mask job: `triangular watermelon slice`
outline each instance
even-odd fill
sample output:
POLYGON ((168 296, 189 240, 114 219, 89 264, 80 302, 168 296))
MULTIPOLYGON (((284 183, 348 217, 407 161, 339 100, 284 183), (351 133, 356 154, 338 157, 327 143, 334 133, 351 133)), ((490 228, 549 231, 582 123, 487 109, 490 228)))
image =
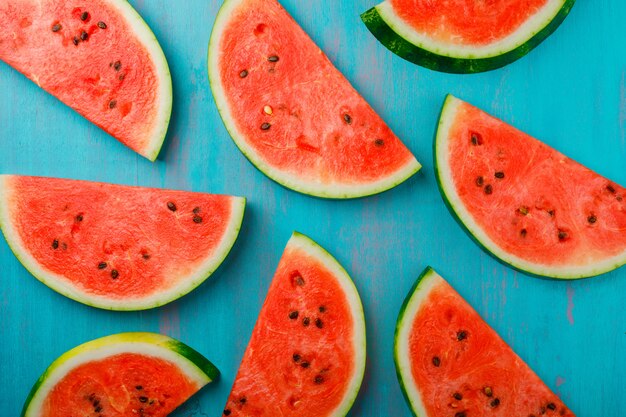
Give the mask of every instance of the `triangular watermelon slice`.
POLYGON ((209 73, 212 90, 223 121, 238 147, 258 169, 280 184, 303 193, 325 198, 354 198, 379 193, 400 184, 420 169, 420 165, 406 147, 334 66, 326 56, 276 0, 226 0, 217 16, 209 47, 209 73))
POLYGON ((626 263, 626 189, 581 165, 539 141, 461 100, 449 96, 444 104, 435 143, 435 162, 438 180, 444 199, 450 210, 475 240, 498 259, 525 272, 546 277, 570 279, 589 277, 610 271, 626 263))
POLYGON ((219 377, 219 371, 212 363, 190 347, 169 337, 151 333, 123 333, 94 340, 79 346, 65 353, 52 363, 35 384, 24 405, 22 417, 108 417, 112 416, 165 417, 203 387, 219 377))
POLYGON ((364 374, 366 353, 365 324, 361 302, 355 286, 346 272, 332 256, 310 239, 294 232, 282 256, 243 359, 223 414, 232 417, 297 417, 342 417, 349 411, 357 395, 364 374))
POLYGON ((11 248, 19 260, 35 277, 54 290, 77 301, 100 308, 116 310, 139 310, 163 305, 184 295, 202 283, 222 263, 237 238, 244 212, 245 199, 237 197, 135 187, 62 179, 0 175, 0 225, 11 248))
POLYGON ((126 0, 3 0, 0 5, 0 59, 12 66, 47 91, 129 147, 149 159, 155 160, 161 148, 169 125, 172 103, 172 89, 170 72, 162 50, 148 26, 126 0))
POLYGON ((575 416, 563 403, 450 285, 431 268, 427 268, 417 281, 402 306, 396 326, 394 355, 399 380, 406 398, 415 415, 421 417, 510 417, 575 416))

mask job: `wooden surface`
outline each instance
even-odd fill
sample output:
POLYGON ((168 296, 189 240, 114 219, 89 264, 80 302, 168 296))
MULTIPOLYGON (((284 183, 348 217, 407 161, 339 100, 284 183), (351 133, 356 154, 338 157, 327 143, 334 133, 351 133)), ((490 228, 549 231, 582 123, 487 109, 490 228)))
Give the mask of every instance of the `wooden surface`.
POLYGON ((506 120, 622 185, 626 184, 626 52, 624 29, 626 2, 615 0, 579 0, 563 26, 533 53, 506 68, 481 75, 463 76, 435 73, 407 63, 384 49, 363 27, 358 16, 375 3, 371 0, 331 1, 284 0, 284 5, 423 163, 423 171, 405 184, 380 196, 354 201, 321 201, 283 189, 255 169, 236 148, 220 120, 208 84, 206 64, 207 44, 219 1, 136 0, 132 2, 154 30, 169 60, 174 80, 174 111, 167 142, 159 161, 151 163, 128 150, 6 65, 0 63, 0 172, 65 177, 247 196, 248 208, 240 239, 224 264, 210 280, 188 296, 163 308, 139 313, 111 313, 87 307, 60 296, 33 278, 19 263, 3 240, 0 248, 0 415, 17 416, 32 384, 49 363, 66 350, 94 338, 122 331, 156 331, 176 337, 201 351, 221 369, 224 377, 176 412, 175 416, 219 416, 284 245, 294 229, 309 235, 334 254, 354 278, 365 306, 369 344, 367 374, 351 416, 410 416, 397 383, 392 358, 392 338, 397 313, 409 287, 426 265, 432 265, 456 288, 579 416, 625 417, 620 401, 626 390, 626 272, 624 268, 601 277, 569 283, 532 278, 501 265, 481 251, 456 224, 444 206, 435 183, 431 150, 435 123, 445 94, 450 92, 506 120))

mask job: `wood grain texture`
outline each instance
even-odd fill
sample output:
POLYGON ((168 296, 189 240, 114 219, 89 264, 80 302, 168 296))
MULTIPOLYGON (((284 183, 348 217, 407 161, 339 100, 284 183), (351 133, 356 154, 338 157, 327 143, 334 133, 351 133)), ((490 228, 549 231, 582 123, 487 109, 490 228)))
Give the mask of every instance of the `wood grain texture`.
POLYGON ((618 400, 626 390, 626 268, 595 279, 567 283, 535 279, 502 266, 475 246, 447 212, 436 188, 431 150, 435 124, 445 94, 450 92, 506 120, 622 185, 626 184, 626 50, 623 31, 626 2, 579 0, 561 29, 528 56, 503 69, 479 75, 464 76, 435 73, 401 60, 379 44, 359 21, 359 14, 373 6, 376 0, 359 0, 338 2, 283 0, 285 6, 424 164, 423 171, 403 185, 380 196, 355 201, 337 202, 314 199, 283 189, 254 169, 231 141, 219 117, 208 85, 206 58, 208 39, 220 2, 195 0, 179 2, 132 0, 156 34, 170 63, 174 84, 174 114, 163 153, 154 164, 133 153, 45 93, 8 66, 0 64, 0 173, 45 175, 248 196, 248 209, 239 241, 219 271, 195 292, 161 309, 137 313, 113 313, 86 307, 54 293, 27 273, 4 242, 0 242, 0 388, 0 409, 5 416, 18 415, 29 389, 41 372, 61 353, 87 340, 122 331, 157 331, 179 338, 209 357, 223 372, 222 380, 200 393, 174 415, 179 416, 220 415, 280 255, 293 229, 308 234, 335 255, 354 278, 366 310, 369 352, 365 383, 351 416, 410 416, 397 384, 392 359, 392 339, 396 316, 407 292, 425 265, 435 266, 579 416, 619 417, 625 414, 618 400))

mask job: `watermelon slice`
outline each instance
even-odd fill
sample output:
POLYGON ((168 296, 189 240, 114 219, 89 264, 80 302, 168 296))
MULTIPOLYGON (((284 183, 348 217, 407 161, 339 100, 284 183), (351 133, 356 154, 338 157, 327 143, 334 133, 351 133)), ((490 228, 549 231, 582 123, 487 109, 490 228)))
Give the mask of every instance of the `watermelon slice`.
POLYGON ((421 417, 514 417, 575 416, 563 403, 449 284, 429 267, 419 278, 403 304, 396 326, 394 355, 398 377, 404 394, 414 414, 421 417))
POLYGON ((443 107, 435 143, 435 163, 438 180, 444 200, 453 214, 479 244, 498 259, 520 270, 536 275, 555 278, 573 279, 593 276, 613 270, 626 263, 626 189, 595 173, 528 135, 460 100, 449 95, 443 107))
POLYGON ((165 336, 149 333, 125 333, 94 340, 70 350, 53 362, 35 384, 23 408, 22 417, 71 417, 75 416, 116 417, 124 416, 165 417, 195 393, 219 376, 219 372, 213 364, 193 349, 180 342, 165 336))
POLYGON ((223 120, 235 143, 254 165, 271 178, 284 186, 303 193, 325 198, 354 198, 379 193, 400 184, 419 170, 420 166, 410 152, 276 0, 226 0, 221 8, 214 26, 209 48, 209 75, 214 97, 223 120))
POLYGON ((3 0, 0 5, 0 59, 12 66, 47 91, 129 147, 149 159, 156 160, 168 128, 172 104, 172 84, 167 62, 159 45, 150 29, 126 0, 3 0))
POLYGON ((224 260, 238 235, 244 212, 245 202, 244 198, 178 191, 162 190, 61 179, 15 176, 0 176, 0 225, 11 248, 20 261, 35 277, 54 290, 77 301, 100 308, 116 310, 139 310, 163 305, 184 295, 202 283, 224 260))
POLYGON ((362 306, 356 288, 347 273, 332 256, 310 239, 295 232, 287 246, 279 264, 249 343, 223 414, 232 417, 291 416, 296 417, 340 417, 347 414, 357 395, 364 373, 366 353, 365 325, 362 306))
POLYGON ((385 47, 406 60, 434 70, 453 73, 474 73, 492 70, 506 65, 524 56, 554 32, 567 16, 576 0, 517 0, 495 1, 457 0, 387 0, 363 14, 361 18, 371 32, 385 47))

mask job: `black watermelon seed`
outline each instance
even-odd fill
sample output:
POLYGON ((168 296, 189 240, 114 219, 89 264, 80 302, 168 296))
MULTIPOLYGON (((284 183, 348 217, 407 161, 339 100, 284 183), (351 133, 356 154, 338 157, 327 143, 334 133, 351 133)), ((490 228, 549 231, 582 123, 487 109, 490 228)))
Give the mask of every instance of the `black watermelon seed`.
POLYGON ((98 265, 98 269, 100 269, 101 270, 106 268, 107 267, 107 263, 105 262, 100 262, 98 265))
POLYGON ((505 176, 504 172, 500 171, 496 172, 495 172, 494 176, 496 177, 494 178, 501 179, 505 178, 505 176))
POLYGON ((610 184, 606 186, 607 191, 608 191, 613 194, 617 193, 616 192, 615 188, 611 185, 610 184))
POLYGON ((289 314, 289 318, 293 320, 297 319, 299 315, 299 312, 297 311, 291 311, 289 314))
POLYGON ((176 207, 175 203, 171 202, 167 202, 167 206, 169 210, 173 212, 177 211, 177 207, 176 207))
POLYGON ((559 230, 558 233, 558 237, 560 241, 562 241, 566 240, 569 236, 567 232, 563 230, 559 230))
POLYGON ((319 329, 323 328, 323 321, 321 319, 317 318, 316 317, 315 323, 316 327, 321 328, 319 329))
POLYGON ((304 362, 301 363, 300 366, 305 369, 309 368, 310 365, 309 362, 304 361, 304 362))
POLYGON ((308 327, 310 324, 310 319, 309 317, 305 317, 302 322, 303 326, 308 327))
POLYGON ((143 253, 142 255, 143 259, 147 260, 150 259, 150 255, 147 253, 143 253))
POLYGON ((201 211, 200 207, 196 207, 193 209, 193 213, 195 214, 197 214, 201 211))
POLYGON ((83 12, 80 17, 80 18, 82 21, 86 21, 89 17, 89 13, 87 12, 83 12))
POLYGON ((115 71, 119 71, 121 69, 122 65, 120 61, 116 61, 113 66, 113 67, 115 71))
POLYGON ((467 416, 466 412, 462 411, 464 412, 457 412, 455 415, 455 417, 465 417, 467 416))
POLYGON ((483 388, 483 392, 487 397, 491 397, 493 394, 492 388, 487 386, 483 388))
POLYGON ((100 401, 96 399, 97 400, 93 401, 93 405, 96 406, 100 405, 100 401))
POLYGON ((193 217, 193 222, 197 224, 203 223, 201 222, 203 221, 202 217, 196 215, 196 216, 193 217))
POLYGON ((73 43, 74 45, 78 45, 80 41, 78 37, 74 37, 73 39, 73 43))
POLYGON ((270 129, 271 125, 271 124, 266 122, 262 124, 260 128, 265 131, 270 129))
POLYGON ((556 410, 556 404, 552 403, 548 403, 550 404, 547 404, 547 408, 551 410, 556 410))
POLYGON ((299 362, 301 361, 301 355, 300 355, 296 353, 294 353, 292 357, 294 362, 298 363, 299 362))
POLYGON ((138 390, 142 390, 143 388, 143 386, 139 385, 135 386, 135 389, 138 390))
POLYGON ((239 401, 241 404, 245 404, 247 402, 247 398, 245 397, 241 397, 239 401))
POLYGON ((57 23, 52 26, 52 30, 53 32, 57 32, 61 30, 62 29, 62 25, 57 23))
POLYGON ((326 310, 327 310, 325 306, 320 306, 319 308, 319 312, 322 313, 326 312, 326 310))
POLYGON ((475 146, 482 145, 483 142, 482 137, 480 134, 473 132, 471 132, 471 144, 475 146))
POLYGON ((380 147, 384 146, 384 140, 379 138, 374 141, 374 142, 376 146, 380 147))
POLYGON ((102 21, 99 21, 97 24, 97 26, 101 29, 106 29, 107 27, 106 23, 102 21))
POLYGON ((521 237, 524 238, 526 237, 528 232, 527 231, 526 229, 521 229, 520 234, 521 237))
POLYGON ((111 276, 113 279, 117 279, 119 276, 119 272, 117 270, 113 269, 111 272, 111 276))
POLYGON ((432 358, 432 362, 435 367, 439 367, 441 363, 441 361, 439 357, 436 356, 432 358))
POLYGON ((545 414, 547 410, 546 407, 542 406, 540 408, 540 414, 543 415, 545 414))
POLYGON ((231 410, 229 409, 224 409, 223 411, 223 415, 228 416, 231 414, 231 410))
POLYGON ((145 403, 148 401, 148 398, 144 396, 140 396, 139 399, 140 402, 145 403))
POLYGON ((82 222, 83 220, 83 215, 80 214, 76 216, 75 220, 78 222, 82 222))
POLYGON ((246 78, 248 76, 249 72, 246 70, 242 70, 239 74, 240 78, 246 78))
POLYGON ((56 239, 54 239, 52 243, 52 248, 54 249, 58 249, 59 245, 59 241, 56 239))
POLYGON ((476 178, 475 182, 478 187, 482 187, 484 184, 484 178, 481 176, 480 176, 476 178))
POLYGON ((352 119, 350 115, 346 113, 346 114, 343 115, 343 120, 344 120, 346 124, 350 124, 352 123, 352 119))
POLYGON ((98 412, 102 411, 103 408, 100 406, 95 406, 97 407, 93 410, 97 413, 100 413, 98 412))
POLYGON ((594 215, 590 215, 587 219, 589 223, 593 224, 597 222, 597 217, 594 215))
POLYGON ((489 195, 493 193, 493 189, 492 185, 489 184, 485 186, 484 190, 485 194, 489 195))
POLYGON ((552 210, 548 211, 548 214, 551 216, 549 217, 554 217, 555 214, 555 210, 552 210))
POLYGON ((279 61, 279 57, 275 55, 271 55, 273 56, 269 56, 268 59, 269 62, 277 62, 279 61))
POLYGON ((464 340, 466 339, 468 335, 467 331, 463 330, 462 330, 457 333, 457 340, 460 341, 464 340))
POLYGON ((490 406, 494 408, 499 406, 500 404, 500 400, 499 398, 495 398, 495 399, 491 401, 490 406))
POLYGON ((118 78, 120 80, 118 81, 123 81, 125 78, 125 74, 120 74, 118 78))
POLYGON ((453 398, 459 401, 463 399, 463 398, 462 394, 461 394, 457 392, 456 391, 453 395, 453 398))
POLYGON ((314 379, 314 383, 318 385, 322 384, 324 381, 324 380, 323 376, 319 375, 317 375, 314 379))
POLYGON ((80 37, 82 41, 86 41, 87 40, 89 36, 87 32, 86 31, 82 31, 81 35, 80 36, 80 37))
POLYGON ((111 109, 115 108, 117 104, 116 100, 111 100, 109 103, 109 108, 111 109))

